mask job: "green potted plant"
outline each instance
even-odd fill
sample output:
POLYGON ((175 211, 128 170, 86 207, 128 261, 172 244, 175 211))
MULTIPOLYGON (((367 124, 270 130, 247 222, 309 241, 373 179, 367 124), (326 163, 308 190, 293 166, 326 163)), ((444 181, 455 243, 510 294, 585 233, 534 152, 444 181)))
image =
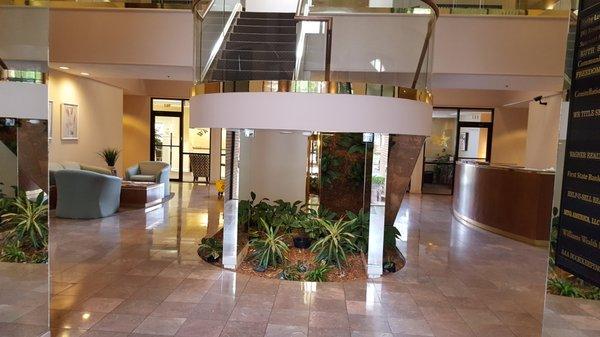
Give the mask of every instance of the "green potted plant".
POLYGON ((220 259, 222 254, 223 246, 222 242, 214 238, 203 238, 197 250, 198 255, 205 261, 211 263, 215 263, 220 259))
POLYGON ((106 148, 104 149, 97 154, 101 157, 102 157, 111 171, 112 174, 116 176, 117 172, 115 166, 118 159, 120 155, 120 150, 116 148, 106 148))
POLYGON ((388 257, 387 261, 383 264, 383 270, 386 272, 390 273, 394 273, 397 271, 395 262, 391 260, 392 259, 388 257))

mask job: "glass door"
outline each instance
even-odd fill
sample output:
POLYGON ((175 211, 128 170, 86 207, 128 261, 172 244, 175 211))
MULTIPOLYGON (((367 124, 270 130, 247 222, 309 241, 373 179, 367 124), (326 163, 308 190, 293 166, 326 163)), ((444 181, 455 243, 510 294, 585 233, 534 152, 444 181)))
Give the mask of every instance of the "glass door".
POLYGON ((183 100, 161 99, 152 99, 151 126, 151 160, 166 162, 171 166, 170 179, 173 180, 181 181, 183 173, 182 167, 183 157, 182 147, 183 141, 183 125, 182 121, 183 107, 183 100))
POLYGON ((453 189, 454 167, 457 120, 458 109, 451 109, 435 108, 433 113, 432 128, 431 136, 426 139, 424 150, 424 164, 422 186, 422 192, 429 194, 440 194, 451 195, 453 189))
POLYGON ((458 127, 456 148, 457 160, 469 160, 485 162, 490 162, 491 153, 493 122, 493 110, 465 109, 459 109, 458 127))

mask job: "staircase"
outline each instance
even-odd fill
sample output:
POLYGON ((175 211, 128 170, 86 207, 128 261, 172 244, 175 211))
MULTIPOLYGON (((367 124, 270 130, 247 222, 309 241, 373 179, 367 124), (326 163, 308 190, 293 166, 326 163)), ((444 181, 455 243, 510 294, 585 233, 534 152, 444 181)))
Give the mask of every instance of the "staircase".
POLYGON ((210 80, 215 81, 260 80, 292 80, 296 57, 296 23, 293 13, 275 13, 241 12, 225 44, 213 66, 212 72, 209 76, 210 80))

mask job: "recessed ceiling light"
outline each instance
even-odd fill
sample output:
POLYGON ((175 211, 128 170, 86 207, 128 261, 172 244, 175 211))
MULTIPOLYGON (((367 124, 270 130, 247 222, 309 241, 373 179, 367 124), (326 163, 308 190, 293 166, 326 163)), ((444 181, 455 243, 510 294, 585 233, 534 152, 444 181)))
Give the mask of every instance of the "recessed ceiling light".
POLYGON ((90 76, 90 74, 86 72, 81 72, 80 74, 84 76, 90 76))
POLYGON ((71 68, 64 66, 60 66, 59 69, 65 70, 69 70, 71 68))

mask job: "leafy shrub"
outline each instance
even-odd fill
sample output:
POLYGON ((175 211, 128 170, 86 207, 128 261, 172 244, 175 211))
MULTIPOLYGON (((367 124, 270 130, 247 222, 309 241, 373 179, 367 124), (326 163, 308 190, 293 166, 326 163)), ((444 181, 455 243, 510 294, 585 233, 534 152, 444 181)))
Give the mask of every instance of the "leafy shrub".
POLYGON ((390 249, 391 248, 395 248, 396 246, 396 239, 398 239, 402 236, 398 229, 394 226, 384 226, 384 248, 390 249))
POLYGON ((285 260, 285 255, 289 249, 287 245, 283 240, 284 236, 278 234, 279 231, 277 227, 269 226, 264 219, 260 219, 260 223, 264 230, 263 237, 251 241, 251 244, 254 249, 254 253, 253 257, 258 261, 258 266, 265 268, 269 266, 275 266, 285 260))
POLYGON ((28 259, 24 251, 20 247, 20 242, 15 242, 6 245, 2 250, 1 255, 2 261, 11 262, 15 262, 19 263, 24 262, 28 259))
POLYGON ((360 252, 366 253, 368 249, 369 227, 370 213, 365 213, 362 209, 356 214, 347 210, 346 216, 348 217, 350 224, 350 231, 356 238, 354 242, 357 251, 362 251, 360 252))
POLYGON ((565 279, 558 278, 548 279, 548 288, 552 293, 563 296, 574 297, 581 297, 581 294, 578 288, 570 281, 565 279))
POLYGON ((315 282, 323 282, 327 281, 327 276, 330 271, 330 267, 324 262, 323 261, 320 265, 311 270, 306 273, 305 278, 306 281, 315 282))
POLYGON ((381 176, 375 176, 373 177, 372 178, 372 184, 378 185, 382 185, 386 183, 385 182, 386 178, 381 176))
POLYGON ((44 198, 44 194, 40 193, 35 201, 31 201, 23 195, 17 197, 11 205, 15 208, 14 212, 7 213, 2 215, 2 219, 14 227, 9 236, 14 240, 23 244, 29 244, 36 249, 45 248, 48 242, 48 232, 47 217, 48 207, 44 198))
POLYGON ((200 257, 205 260, 210 259, 218 260, 222 256, 223 245, 221 241, 211 237, 212 238, 203 238, 200 243, 197 252, 200 257))
POLYGON ((312 245, 311 250, 316 253, 316 260, 325 262, 329 264, 335 264, 339 269, 346 260, 346 252, 356 249, 353 241, 356 237, 350 231, 350 222, 341 219, 335 222, 329 220, 317 219, 324 231, 325 236, 312 245))
POLYGON ((280 272, 279 277, 280 279, 284 280, 297 281, 301 279, 301 276, 295 265, 288 265, 280 272))

